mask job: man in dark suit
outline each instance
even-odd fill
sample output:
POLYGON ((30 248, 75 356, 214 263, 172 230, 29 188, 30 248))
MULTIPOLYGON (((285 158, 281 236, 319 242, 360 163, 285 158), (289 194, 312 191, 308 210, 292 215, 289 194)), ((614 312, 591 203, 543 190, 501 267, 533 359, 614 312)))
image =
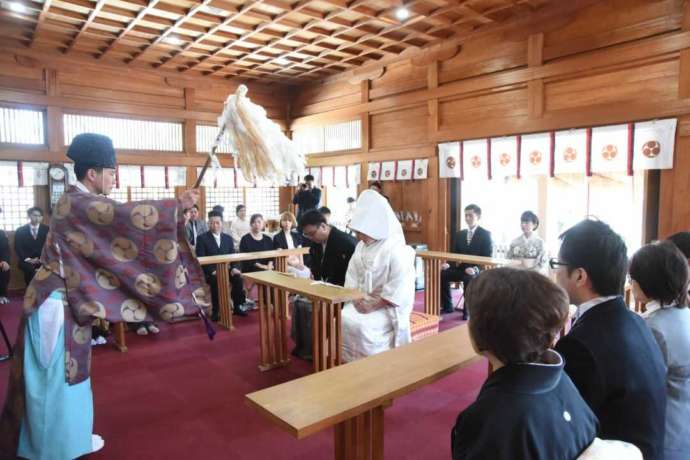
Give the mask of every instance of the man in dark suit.
POLYGON ((328 224, 324 215, 318 211, 313 210, 303 214, 303 235, 311 241, 310 250, 310 266, 314 279, 324 281, 341 286, 344 285, 348 265, 356 245, 356 240, 351 236, 328 224))
MULTIPOLYGON (((310 240, 310 255, 308 264, 314 279, 341 286, 345 284, 345 278, 349 263, 356 246, 356 240, 351 236, 328 224, 323 214, 316 210, 312 210, 305 213, 302 217, 302 229, 304 237, 310 240)), ((296 356, 308 360, 312 359, 312 303, 305 299, 297 298, 294 303, 294 310, 291 335, 296 345, 292 353, 296 356)))
POLYGON ((622 238, 602 221, 584 220, 560 235, 562 242, 558 258, 550 261, 558 283, 568 293, 571 303, 578 306, 571 331, 557 342, 556 349, 565 359, 565 370, 600 421, 599 438, 625 441, 636 445, 642 452, 645 460, 663 459, 666 398, 666 370, 661 352, 650 330, 643 319, 627 308, 622 297, 628 262, 626 246, 622 238))
MULTIPOLYGON (((481 208, 474 204, 470 204, 464 210, 465 218, 468 228, 460 231, 456 238, 452 253, 489 257, 492 257, 493 246, 490 232, 478 225, 481 218, 481 208)), ((480 271, 476 265, 462 263, 452 266, 446 263, 442 265, 441 280, 441 313, 453 313, 453 308, 450 287, 450 281, 462 281, 465 289, 467 289, 472 279, 476 277, 480 271)), ((463 320, 468 319, 468 311, 463 309, 463 320)))
POLYGON ((299 189, 293 198, 293 204, 297 205, 297 219, 301 229, 301 220, 303 215, 308 211, 318 207, 321 197, 321 191, 318 187, 314 186, 314 178, 310 173, 304 177, 305 182, 299 185, 299 189))
MULTIPOLYGON (((205 233, 199 235, 197 239, 196 251, 197 257, 231 254, 235 251, 232 238, 228 234, 222 233, 222 215, 216 211, 212 211, 208 214, 210 230, 205 233)), ((247 316, 245 304, 246 300, 241 272, 236 264, 232 264, 230 270, 231 297, 234 305, 233 310, 233 314, 241 316, 247 316)), ((211 287, 212 297, 212 321, 218 321, 219 317, 219 308, 217 274, 216 266, 212 265, 204 265, 203 268, 208 283, 211 287)))
MULTIPOLYGON (((185 226, 187 239, 189 243, 192 247, 195 247, 197 238, 202 234, 208 232, 208 227, 205 221, 201 218, 198 206, 196 204, 191 208, 189 209, 190 213, 190 219, 185 226)), ((221 215, 221 221, 222 219, 222 213, 221 215)))
POLYGON ((33 278, 36 271, 40 266, 40 257, 45 243, 49 228, 47 225, 42 224, 43 216, 43 212, 41 208, 37 207, 31 207, 27 212, 30 222, 16 230, 15 237, 15 251, 17 255, 19 268, 23 271, 25 281, 27 286, 33 278))

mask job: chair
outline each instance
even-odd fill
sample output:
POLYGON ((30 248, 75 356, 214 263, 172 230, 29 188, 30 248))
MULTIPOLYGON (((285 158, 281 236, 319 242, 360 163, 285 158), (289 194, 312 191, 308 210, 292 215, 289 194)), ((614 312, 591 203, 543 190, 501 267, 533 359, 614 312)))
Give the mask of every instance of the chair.
POLYGON ((451 282, 450 284, 450 288, 453 289, 457 289, 461 290, 461 294, 459 298, 454 307, 455 310, 460 310, 465 307, 464 306, 464 283, 460 281, 456 282, 451 282))
POLYGON ((439 333, 439 327, 440 317, 416 311, 412 311, 410 318, 411 337, 413 342, 439 333))

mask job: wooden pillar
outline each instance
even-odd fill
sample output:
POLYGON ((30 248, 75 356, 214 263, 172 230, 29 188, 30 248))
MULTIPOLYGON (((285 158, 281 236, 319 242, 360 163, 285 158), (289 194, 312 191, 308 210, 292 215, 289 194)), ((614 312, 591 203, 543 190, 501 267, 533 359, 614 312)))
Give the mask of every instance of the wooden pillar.
MULTIPOLYGON (((428 101, 428 137, 432 142, 436 137, 438 132, 439 122, 438 106, 439 106, 438 98, 433 98, 428 101)), ((438 61, 434 61, 427 67, 427 88, 430 90, 436 89, 439 83, 438 79, 439 63, 438 61)))
MULTIPOLYGON (((544 109, 544 83, 542 79, 536 79, 528 82, 528 116, 531 118, 542 118, 544 109)), ((535 67, 543 65, 543 47, 544 37, 543 33, 530 34, 528 38, 527 57, 528 67, 535 67)))
POLYGON ((335 460, 383 460, 384 456, 384 406, 379 406, 371 410, 342 422, 334 427, 335 455, 335 460))
MULTIPOLYGON (((46 109, 46 119, 45 126, 48 149, 52 152, 60 152, 64 150, 65 144, 63 125, 63 111, 61 107, 49 105, 46 109)), ((45 68, 44 72, 45 92, 47 96, 60 96, 59 81, 59 75, 56 69, 45 68)))

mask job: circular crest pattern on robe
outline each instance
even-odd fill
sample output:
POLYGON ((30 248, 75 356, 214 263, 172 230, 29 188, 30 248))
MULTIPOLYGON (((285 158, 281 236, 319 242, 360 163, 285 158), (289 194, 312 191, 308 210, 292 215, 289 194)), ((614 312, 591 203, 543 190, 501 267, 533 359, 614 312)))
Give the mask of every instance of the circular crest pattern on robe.
POLYGON ((199 264, 190 251, 185 236, 183 215, 177 212, 178 200, 149 201, 121 203, 72 188, 60 198, 55 208, 48 239, 41 260, 42 266, 27 289, 23 306, 27 313, 35 311, 54 290, 65 292, 70 315, 65 318, 66 372, 70 384, 78 383, 88 378, 90 357, 90 324, 94 318, 116 321, 140 322, 157 318, 166 320, 197 313, 199 309, 210 304, 210 293, 199 264))

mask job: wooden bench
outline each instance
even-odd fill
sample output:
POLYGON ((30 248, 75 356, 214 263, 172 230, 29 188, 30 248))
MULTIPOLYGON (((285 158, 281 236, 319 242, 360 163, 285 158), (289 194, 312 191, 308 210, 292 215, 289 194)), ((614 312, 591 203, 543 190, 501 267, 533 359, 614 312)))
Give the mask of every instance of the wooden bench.
POLYGON ((289 361, 287 349, 287 293, 299 294, 309 299, 313 305, 312 323, 313 364, 315 373, 338 365, 341 361, 341 309, 344 303, 364 297, 364 293, 357 290, 316 282, 310 279, 300 279, 285 273, 273 271, 263 271, 242 275, 257 284, 259 295, 260 343, 261 348, 259 369, 263 371, 287 365, 289 361))
POLYGON ((425 289, 425 311, 427 314, 440 316, 441 292, 441 281, 442 263, 447 262, 465 263, 476 265, 485 270, 501 266, 514 265, 521 265, 519 260, 475 256, 435 251, 416 251, 417 256, 422 258, 424 263, 425 289))
POLYGON ((420 341, 376 355, 246 395, 246 402, 273 422, 298 439, 304 438, 327 428, 334 427, 336 459, 372 459, 379 460, 384 458, 384 409, 395 399, 433 382, 479 359, 472 348, 466 324, 420 341))
POLYGON ((207 256, 198 258, 199 263, 203 266, 208 265, 216 265, 218 291, 219 313, 219 324, 229 330, 233 330, 232 315, 232 306, 229 270, 231 264, 250 260, 271 259, 275 259, 275 271, 287 272, 287 261, 288 257, 296 255, 304 255, 309 253, 309 248, 302 247, 300 248, 275 250, 247 253, 238 253, 216 256, 207 256))

